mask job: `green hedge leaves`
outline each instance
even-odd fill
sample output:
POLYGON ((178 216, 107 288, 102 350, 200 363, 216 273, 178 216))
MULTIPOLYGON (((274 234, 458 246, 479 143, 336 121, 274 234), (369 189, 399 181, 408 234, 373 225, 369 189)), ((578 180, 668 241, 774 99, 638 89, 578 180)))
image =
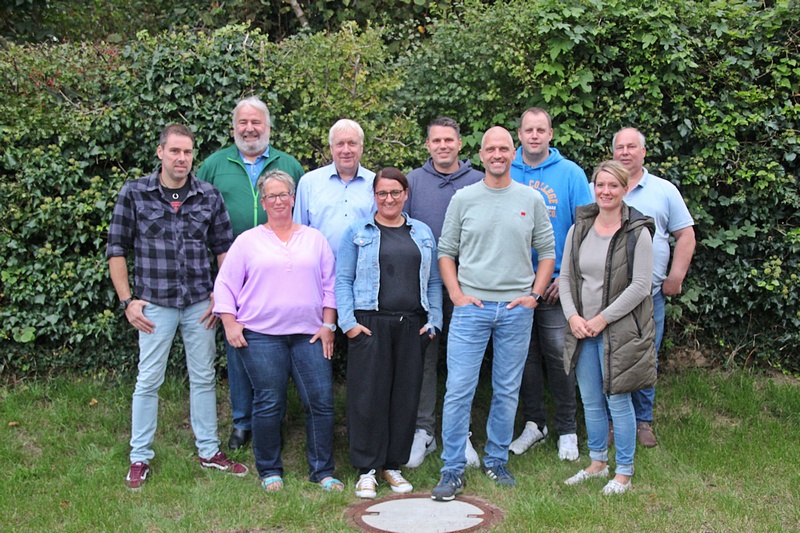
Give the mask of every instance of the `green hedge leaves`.
POLYGON ((554 117, 556 147, 587 170, 610 155, 611 135, 628 124, 640 128, 648 138, 647 169, 679 186, 697 222, 698 249, 681 297, 671 299, 669 345, 702 345, 728 362, 759 362, 790 371, 800 371, 800 285, 797 279, 800 244, 800 198, 797 181, 800 146, 797 135, 800 106, 800 43, 796 28, 800 10, 793 2, 743 2, 574 1, 536 0, 492 4, 468 1, 423 28, 342 25, 335 33, 304 32, 278 44, 244 24, 207 32, 185 30, 157 35, 141 32, 126 45, 72 43, 6 46, 0 50, 0 78, 5 88, 0 104, 0 297, 1 371, 22 374, 69 366, 86 372, 131 369, 136 361, 136 335, 118 314, 104 256, 105 233, 121 183, 152 170, 159 129, 171 120, 190 124, 197 136, 196 164, 230 141, 230 113, 237 98, 256 93, 268 103, 273 116, 273 145, 296 156, 308 170, 329 162, 326 133, 334 121, 345 116, 360 121, 366 132, 364 164, 372 169, 390 164, 408 170, 424 162, 424 127, 430 119, 446 113, 461 122, 465 155, 475 161, 482 132, 496 123, 515 130, 517 116, 530 105, 546 107, 554 117))

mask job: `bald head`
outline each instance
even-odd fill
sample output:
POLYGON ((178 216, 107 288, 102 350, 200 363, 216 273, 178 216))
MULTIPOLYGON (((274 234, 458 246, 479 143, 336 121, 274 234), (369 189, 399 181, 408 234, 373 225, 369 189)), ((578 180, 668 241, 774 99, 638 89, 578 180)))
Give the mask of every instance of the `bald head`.
POLYGON ((481 145, 481 150, 483 150, 487 142, 490 137, 498 141, 504 138, 513 150, 513 138, 510 132, 504 128, 500 126, 496 126, 491 128, 485 132, 482 138, 481 145))
POLYGON ((515 156, 513 139, 509 131, 502 127, 494 127, 487 130, 482 139, 480 153, 480 158, 486 171, 487 185, 494 187, 502 187, 507 185, 511 182, 510 169, 515 156), (493 178, 490 184, 489 178, 493 178))

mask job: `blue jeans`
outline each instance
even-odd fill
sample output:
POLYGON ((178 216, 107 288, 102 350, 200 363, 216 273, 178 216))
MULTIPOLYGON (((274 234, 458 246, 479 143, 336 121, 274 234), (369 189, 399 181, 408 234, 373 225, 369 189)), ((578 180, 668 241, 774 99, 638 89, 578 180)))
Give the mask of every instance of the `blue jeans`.
POLYGON ((281 424, 286 411, 286 399, 289 376, 293 380, 305 409, 306 429, 306 451, 309 464, 309 480, 317 483, 333 473, 334 465, 332 449, 333 437, 333 382, 331 361, 324 358, 321 340, 310 344, 311 335, 267 335, 245 330, 244 335, 249 346, 238 349, 254 391, 252 424, 255 461, 260 478, 284 474, 281 456, 281 424))
MULTIPOLYGON (((632 399, 635 412, 636 420, 651 423, 653 419, 653 409, 655 394, 655 387, 638 390, 632 393, 632 399)), ((657 357, 664 334, 665 324, 665 297, 660 290, 653 295, 654 315, 656 330, 655 344, 657 357)), ((656 358, 656 365, 658 361, 656 358)))
POLYGON ((215 343, 215 328, 208 329, 200 322, 200 318, 210 305, 207 299, 182 309, 162 307, 151 303, 143 308, 144 315, 155 324, 155 331, 150 334, 139 332, 139 355, 138 374, 132 401, 132 428, 130 462, 147 462, 155 456, 152 448, 157 424, 158 402, 158 390, 163 382, 169 354, 178 326, 180 326, 185 349, 190 386, 190 418, 199 455, 203 458, 212 458, 219 450, 219 440, 217 434, 216 387, 214 364, 216 348, 215 343))
POLYGON ((227 361, 228 379, 230 394, 230 398, 234 428, 242 430, 251 430, 251 424, 253 397, 253 390, 242 360, 237 348, 233 347, 228 343, 226 337, 225 342, 227 361))
POLYGON ((588 444, 591 460, 608 462, 608 421, 606 409, 606 400, 612 418, 616 450, 616 474, 633 476, 633 463, 636 444, 636 423, 630 393, 617 394, 606 397, 603 392, 604 362, 604 347, 602 335, 598 337, 586 338, 581 341, 581 350, 575 371, 584 407, 584 415, 588 436, 588 444))
POLYGON ((444 464, 442 471, 450 470, 463 473, 466 463, 465 451, 469 428, 471 407, 478 381, 481 365, 489 338, 493 339, 492 385, 493 393, 487 425, 487 442, 485 448, 484 466, 490 467, 508 463, 508 447, 513 437, 513 428, 523 370, 527 355, 533 319, 533 310, 522 306, 506 309, 508 302, 483 301, 483 309, 471 304, 454 308, 448 336, 447 353, 448 374, 442 419, 443 458, 444 464))

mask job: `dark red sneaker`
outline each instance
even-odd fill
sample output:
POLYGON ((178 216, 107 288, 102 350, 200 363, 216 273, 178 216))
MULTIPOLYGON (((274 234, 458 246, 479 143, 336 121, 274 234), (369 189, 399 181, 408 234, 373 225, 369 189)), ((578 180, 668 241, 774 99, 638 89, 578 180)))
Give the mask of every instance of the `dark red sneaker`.
POLYGON ((212 468, 227 472, 240 477, 245 476, 249 469, 244 465, 230 460, 223 452, 219 451, 211 458, 207 459, 199 458, 201 466, 207 469, 212 468))
POLYGON ((149 473, 149 464, 142 462, 135 462, 130 465, 128 473, 125 480, 129 489, 133 491, 138 491, 145 482, 149 473))

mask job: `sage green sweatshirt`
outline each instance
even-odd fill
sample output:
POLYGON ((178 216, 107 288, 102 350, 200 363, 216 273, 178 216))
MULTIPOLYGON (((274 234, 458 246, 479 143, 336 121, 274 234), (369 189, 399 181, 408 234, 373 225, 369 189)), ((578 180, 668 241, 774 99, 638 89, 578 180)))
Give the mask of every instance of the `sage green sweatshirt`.
POLYGON ((463 293, 486 301, 503 302, 530 295, 535 277, 531 256, 531 248, 536 250, 539 260, 555 259, 555 245, 552 227, 544 201, 540 193, 529 187, 513 182, 507 187, 495 190, 481 181, 457 191, 448 207, 439 244, 439 258, 448 257, 458 261, 458 280, 463 293))

